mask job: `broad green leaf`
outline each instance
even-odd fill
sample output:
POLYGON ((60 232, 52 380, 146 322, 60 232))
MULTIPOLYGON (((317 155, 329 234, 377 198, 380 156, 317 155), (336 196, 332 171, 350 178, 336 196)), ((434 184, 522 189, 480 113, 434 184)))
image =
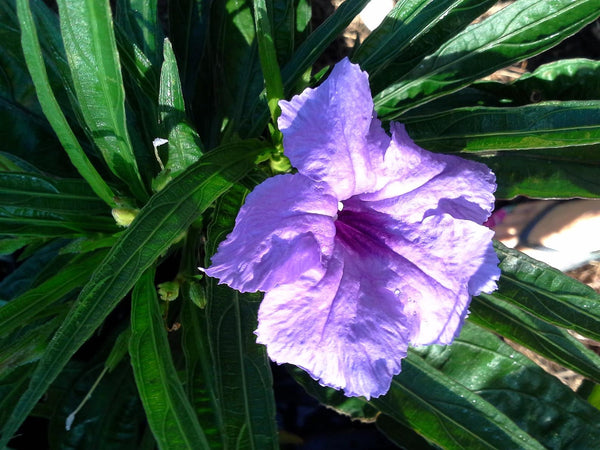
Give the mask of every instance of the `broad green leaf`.
POLYGON ((160 312, 154 281, 154 270, 149 269, 141 276, 132 293, 131 334, 129 345, 129 352, 138 390, 151 428, 160 448, 186 449, 195 448, 208 450, 210 447, 193 409, 189 402, 175 368, 169 346, 166 327, 160 312))
POLYGON ((401 78, 398 82, 379 93, 374 100, 376 109, 380 117, 391 120, 397 117, 407 110, 430 100, 455 91, 499 69, 548 49, 579 30, 600 15, 597 0, 549 0, 542 2, 535 0, 518 0, 479 23, 470 26, 454 37, 401 78))
POLYGON ((516 80, 508 84, 488 81, 480 82, 473 85, 478 89, 494 94, 500 98, 512 100, 516 105, 556 100, 564 101, 575 100, 597 100, 600 96, 600 62, 587 59, 564 59, 540 66, 534 72, 525 74, 516 80))
POLYGON ((591 288, 555 269, 520 252, 506 247, 498 242, 494 242, 494 247, 499 258, 502 274, 498 284, 499 289, 491 294, 481 294, 484 299, 490 296, 513 304, 535 316, 555 325, 573 330, 594 340, 600 341, 600 295, 591 288))
POLYGON ((8 238, 0 239, 0 255, 9 255, 37 240, 36 238, 26 237, 12 237, 8 238))
POLYGON ((255 159, 263 152, 268 150, 264 144, 254 141, 245 141, 225 146, 208 153, 152 198, 120 238, 85 286, 67 318, 51 342, 44 356, 38 364, 27 393, 21 398, 4 430, 0 447, 7 442, 30 412, 50 384, 58 375, 69 359, 89 337, 133 286, 144 271, 151 266, 170 245, 182 235, 192 222, 237 180, 250 170, 255 159))
POLYGON ((541 320, 506 302, 490 296, 485 297, 476 297, 471 301, 469 320, 479 325, 497 333, 559 364, 583 375, 600 384, 600 357, 564 330, 541 320))
POLYGON ((420 145, 428 150, 450 152, 477 152, 485 155, 500 150, 548 149, 596 144, 600 143, 600 114, 596 114, 600 107, 600 101, 572 101, 568 102, 551 102, 519 107, 481 107, 459 108, 424 116, 408 115, 402 118, 411 137, 420 145))
POLYGON ((92 273, 98 266, 106 255, 107 251, 99 251, 75 258, 55 275, 37 286, 29 289, 0 308, 0 336, 8 335, 18 328, 30 323, 40 317, 44 317, 54 305, 66 296, 85 285, 89 280, 92 273))
POLYGON ((55 97, 49 82, 32 14, 29 5, 29 0, 17 0, 19 20, 21 25, 21 41, 26 62, 33 81, 40 104, 45 115, 58 137, 73 164, 97 195, 109 205, 115 206, 114 194, 91 163, 85 154, 72 130, 55 97))
POLYGON ((263 75, 269 109, 271 113, 271 118, 274 124, 281 112, 277 103, 284 96, 283 87, 274 39, 274 24, 272 2, 267 2, 267 0, 253 0, 255 22, 259 56, 263 75))
POLYGON ((159 105, 159 119, 161 127, 162 136, 168 139, 168 154, 165 166, 168 175, 174 177, 178 175, 187 167, 198 160, 202 153, 202 144, 198 135, 187 120, 184 100, 180 81, 178 68, 170 41, 166 39, 164 43, 164 60, 160 80, 159 105))
POLYGON ((419 63, 419 61, 445 43, 449 37, 457 34, 494 4, 494 0, 403 0, 398 2, 384 20, 365 40, 353 54, 352 60, 360 64, 362 69, 369 73, 373 92, 377 92, 399 78, 419 63))
POLYGON ((557 148, 511 152, 499 152, 494 155, 479 157, 471 155, 468 156, 486 164, 496 174, 498 187, 495 193, 496 198, 510 199, 522 195, 532 198, 600 198, 600 181, 598 175, 600 168, 600 145, 595 145, 564 148, 557 148))
MULTIPOLYGON (((496 407, 510 418, 545 448, 597 448, 600 443, 600 412, 593 407, 557 379, 506 344, 497 336, 467 322, 459 336, 451 346, 429 346, 418 351, 428 364, 462 385, 496 407)), ((510 444, 499 444, 499 448, 509 448, 510 444)))
POLYGON ((141 52, 149 60, 152 65, 156 65, 160 64, 162 53, 163 32, 159 21, 157 5, 157 0, 132 0, 122 1, 118 2, 117 13, 118 21, 123 27, 139 52, 141 52))
POLYGON ((540 444, 495 407, 476 393, 436 369, 414 353, 410 352, 407 358, 402 362, 402 373, 394 378, 389 393, 370 402, 382 412, 414 430, 429 441, 443 448, 488 448, 543 449, 540 444))
MULTIPOLYGON (((218 286, 216 280, 208 279, 206 314, 207 339, 212 359, 214 386, 216 397, 219 401, 220 421, 224 429, 224 448, 279 449, 275 419, 275 405, 272 388, 272 376, 265 348, 256 344, 255 331, 257 324, 257 314, 260 297, 258 294, 242 294, 223 285, 218 286)), ((233 228, 234 219, 246 193, 244 189, 236 188, 219 200, 213 215, 213 221, 209 226, 206 247, 206 256, 214 254, 217 246, 233 228)))
POLYGON ((118 53, 116 47, 109 2, 105 0, 85 0, 74 2, 63 0, 57 0, 60 16, 61 31, 72 75, 74 86, 84 119, 95 142, 112 172, 125 182, 134 196, 142 201, 148 197, 138 171, 134 151, 127 128, 124 100, 124 90, 118 53))

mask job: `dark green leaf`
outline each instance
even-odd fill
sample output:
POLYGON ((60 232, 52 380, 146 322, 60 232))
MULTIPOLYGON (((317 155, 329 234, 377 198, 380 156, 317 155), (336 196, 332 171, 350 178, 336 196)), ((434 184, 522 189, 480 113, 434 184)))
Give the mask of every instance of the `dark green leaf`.
POLYGON ((596 198, 600 197, 600 181, 598 175, 600 168, 600 145, 594 145, 563 148, 557 148, 511 152, 499 152, 495 155, 485 157, 469 156, 488 165, 496 175, 498 186, 495 196, 499 198, 511 199, 519 195, 523 195, 533 198, 596 198))
POLYGON ((171 177, 175 177, 191 164, 197 161, 202 154, 202 144, 198 135, 187 120, 184 100, 177 65, 171 44, 167 38, 164 43, 164 60, 161 71, 159 101, 159 118, 161 126, 161 135, 168 139, 168 156, 165 167, 171 177))
POLYGON ((106 250, 97 252, 74 258, 71 263, 65 266, 61 271, 38 286, 31 288, 0 308, 0 335, 4 336, 40 317, 45 317, 52 306, 69 294, 84 286, 89 280, 91 275, 106 255, 106 250))
POLYGON ((413 430, 405 426, 391 417, 385 414, 378 414, 376 421, 376 426, 386 437, 401 448, 413 450, 430 450, 432 447, 424 438, 420 436, 413 430))
POLYGON ((137 164, 127 128, 124 101, 124 89, 119 60, 112 23, 109 0, 85 0, 74 2, 63 0, 58 0, 62 35, 73 79, 74 86, 84 119, 95 142, 112 172, 125 182, 131 191, 138 199, 145 200, 147 195, 137 168, 137 164))
MULTIPOLYGON (((513 349, 496 336, 476 326, 467 323, 459 336, 451 346, 430 346, 418 351, 430 366, 435 368, 492 404, 509 417, 523 430, 535 438, 534 442, 539 442, 547 448, 597 448, 600 443, 600 412, 594 408, 557 379, 544 371, 534 363, 513 349)), ((499 444, 498 448, 510 448, 510 443, 499 444)))
POLYGON ((352 57, 353 61, 360 64, 369 74, 373 92, 377 92, 399 78, 418 64, 421 60, 463 29, 494 4, 494 0, 403 0, 398 2, 380 26, 376 28, 358 48, 352 57))
MULTIPOLYGON (((208 279, 206 318, 207 339, 212 361, 215 395, 219 402, 220 419, 224 432, 224 448, 277 449, 278 445, 271 372, 265 348, 256 344, 254 332, 257 324, 257 313, 260 296, 256 294, 241 294, 225 286, 218 286, 215 279, 208 279)), ((214 214, 214 219, 209 227, 206 248, 207 255, 212 255, 218 245, 233 228, 234 218, 242 203, 246 191, 238 187, 218 201, 214 214)))
POLYGON ((189 227, 192 222, 238 179, 250 170, 253 162, 261 152, 266 152, 265 145, 252 140, 224 146, 208 153, 152 198, 115 245, 84 288, 72 310, 52 341, 34 373, 29 389, 16 407, 4 430, 0 447, 4 445, 27 416, 50 384, 58 375, 69 359, 88 338, 133 286, 141 275, 189 227))
POLYGON ((43 111, 55 132, 73 164, 97 195, 109 205, 115 206, 114 194, 88 159, 71 129, 54 95, 49 82, 36 30, 28 0, 17 0, 18 11, 21 28, 21 41, 26 62, 36 88, 36 92, 43 111))
POLYGON ((254 14, 259 55, 264 81, 269 109, 273 123, 276 123, 277 119, 281 112, 277 104, 280 99, 283 98, 283 86, 281 76, 273 34, 274 26, 272 3, 265 0, 254 0, 254 14))
POLYGON ((559 364, 600 383, 600 357, 564 330, 541 320, 506 302, 490 296, 473 298, 470 308, 469 320, 501 335, 559 364))
POLYGON ((577 31, 600 15, 597 0, 550 0, 542 2, 535 0, 518 0, 480 23, 472 25, 454 37, 410 71, 395 84, 387 88, 374 98, 375 108, 380 116, 390 120, 397 117, 407 110, 435 98, 455 91, 501 68, 550 48, 577 31))
POLYGON ((551 102, 519 107, 482 107, 460 108, 424 116, 409 115, 402 118, 411 137, 420 145, 429 150, 449 152, 463 151, 489 155, 498 150, 524 149, 545 149, 587 145, 600 143, 600 114, 596 114, 600 107, 600 101, 572 101, 570 102, 551 102))
POLYGON ((596 100, 600 98, 600 62, 587 59, 565 59, 540 66, 532 73, 527 73, 509 84, 488 81, 476 83, 474 86, 481 90, 491 93, 501 98, 510 100, 517 104, 538 103, 536 102, 558 100, 562 101, 577 100, 596 100))
POLYGON ((154 283, 154 270, 148 270, 141 276, 132 293, 131 334, 129 345, 129 352, 138 390, 153 434, 160 448, 182 449, 187 448, 209 449, 210 447, 194 411, 187 398, 174 366, 167 336, 167 330, 160 311, 154 283))
POLYGON ((420 357, 411 352, 403 362, 401 374, 393 379, 391 389, 385 396, 370 401, 382 412, 414 430, 428 440, 443 448, 464 448, 543 449, 541 445, 491 404, 478 395, 434 368, 420 357))
POLYGON ((508 248, 496 241, 494 245, 497 254, 500 259, 500 266, 502 273, 499 283, 499 290, 491 294, 482 294, 483 299, 488 296, 506 301, 550 323, 576 331, 581 334, 595 340, 600 341, 600 295, 591 288, 553 268, 522 253, 508 248))

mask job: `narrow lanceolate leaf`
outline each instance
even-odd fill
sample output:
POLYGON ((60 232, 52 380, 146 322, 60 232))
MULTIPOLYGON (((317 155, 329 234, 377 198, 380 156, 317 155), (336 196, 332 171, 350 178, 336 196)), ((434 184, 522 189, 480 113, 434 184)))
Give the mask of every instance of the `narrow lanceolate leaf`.
POLYGON ((127 130, 122 76, 112 23, 109 0, 84 0, 75 2, 64 0, 58 0, 61 24, 61 31, 72 75, 74 86, 84 119, 94 140, 111 171, 125 182, 133 194, 140 199, 146 199, 147 195, 139 174, 133 148, 127 130))
POLYGON ((159 119, 163 136, 168 139, 168 158, 164 168, 169 171, 170 176, 175 177, 191 164, 197 161, 202 154, 202 144, 198 135, 186 119, 186 112, 178 68, 170 41, 167 38, 164 42, 164 60, 161 71, 159 99, 159 119))
MULTIPOLYGON (((416 350, 432 370, 439 370, 447 377, 457 382, 492 405, 507 416, 534 439, 531 443, 548 448, 564 449, 569 448, 597 448, 600 444, 600 412, 556 378, 546 372, 530 360, 516 351, 492 333, 486 331, 472 324, 467 323, 458 337, 451 346, 434 345, 416 350)), ((512 448, 511 443, 498 444, 496 448, 512 448)))
MULTIPOLYGON (((600 295, 591 288, 569 277, 563 273, 518 251, 510 249, 498 242, 494 242, 495 249, 500 261, 500 266, 502 273, 499 283, 499 290, 488 296, 512 303, 535 316, 553 324, 576 331, 581 334, 595 340, 600 341, 600 295)), ((482 294, 483 299, 489 294, 482 294)))
POLYGON ((298 48, 291 59, 282 70, 282 78, 286 94, 290 93, 289 91, 307 69, 309 69, 330 44, 348 25, 360 12, 367 4, 369 0, 349 0, 342 3, 334 13, 328 18, 312 33, 307 38, 298 48))
POLYGON ((535 0, 518 0, 480 23, 471 26, 451 39, 434 53, 426 58, 400 80, 377 95, 374 100, 376 110, 380 116, 392 120, 407 110, 425 102, 457 90, 501 68, 550 48, 597 18, 600 13, 597 0, 550 0, 542 2, 535 0))
POLYGON ((496 198, 511 199, 519 195, 523 195, 532 198, 600 198, 600 179, 598 175, 600 168, 600 145, 596 145, 521 151, 517 152, 499 152, 494 155, 479 157, 471 155, 468 156, 486 164, 496 174, 498 187, 495 194, 496 198))
POLYGON ((254 0, 254 16, 256 27, 256 34, 258 42, 258 50, 264 79, 268 105, 273 122, 276 123, 277 119, 280 114, 280 110, 277 103, 284 95, 283 88, 274 39, 273 11, 268 10, 268 4, 266 0, 254 0))
POLYGON ((44 356, 39 362, 28 390, 14 410, 11 418, 4 429, 0 447, 5 445, 70 358, 89 337, 133 286, 141 275, 188 227, 194 220, 234 183, 251 169, 257 156, 266 150, 264 144, 254 141, 243 141, 216 149, 203 157, 152 198, 120 238, 94 273, 90 281, 84 288, 69 315, 50 344, 44 356))
POLYGON ((600 384, 600 357, 596 353, 589 349, 563 329, 541 320, 506 302, 490 296, 474 298, 470 306, 469 320, 479 325, 497 333, 535 352, 600 384))
MULTIPOLYGON (((220 419, 224 432, 224 448, 245 448, 257 450, 279 448, 275 418, 275 404, 273 396, 271 371, 264 347, 257 345, 254 331, 257 325, 257 313, 260 297, 256 294, 242 294, 223 285, 217 286, 216 280, 210 278, 208 282, 206 316, 207 339, 212 361, 215 395, 219 402, 220 419)), ((220 199, 215 210, 213 221, 209 227, 206 249, 207 256, 214 254, 218 245, 233 228, 234 220, 246 193, 245 189, 237 187, 220 199)))
POLYGON ((510 100, 516 105, 556 100, 564 101, 575 100, 595 100, 600 98, 600 61, 596 61, 582 58, 555 61, 538 67, 534 72, 525 74, 510 84, 490 81, 477 82, 473 87, 494 94, 500 98, 510 100))
POLYGON ((547 149, 596 144, 600 143, 600 101, 571 101, 567 102, 550 102, 518 107, 482 107, 460 108, 425 116, 408 115, 402 119, 414 141, 428 150, 450 152, 454 151, 475 152, 482 154, 491 154, 499 150, 547 149))
POLYGON ((34 84, 41 107, 73 164, 97 195, 110 206, 115 206, 114 194, 93 166, 85 154, 69 125, 58 103, 50 86, 32 14, 29 5, 29 0, 17 0, 19 20, 21 25, 21 41, 26 62, 34 84))
POLYGON ((131 332, 129 352, 138 390, 153 434, 160 448, 165 449, 183 449, 187 448, 210 449, 209 445, 176 372, 168 342, 166 326, 161 315, 154 283, 154 270, 149 269, 138 281, 132 295, 131 332))
POLYGON ((410 352, 403 362, 401 375, 394 377, 389 393, 370 402, 382 412, 414 430, 428 440, 443 448, 470 448, 487 449, 504 448, 527 449, 540 449, 545 448, 489 402, 433 367, 414 353, 410 352))
POLYGON ((428 54, 435 50, 449 38, 463 29, 494 4, 495 0, 403 0, 398 2, 386 18, 365 40, 358 48, 354 54, 352 59, 368 72, 371 80, 383 71, 386 78, 396 80, 428 54), (403 62, 394 61, 399 57, 403 62))

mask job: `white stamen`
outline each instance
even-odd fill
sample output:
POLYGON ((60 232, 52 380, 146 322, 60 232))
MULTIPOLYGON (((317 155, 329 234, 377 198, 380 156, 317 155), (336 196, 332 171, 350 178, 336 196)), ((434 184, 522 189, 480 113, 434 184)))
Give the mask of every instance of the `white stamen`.
POLYGON ((161 170, 164 170, 164 165, 161 159, 160 158, 158 151, 158 147, 167 143, 168 143, 168 140, 163 138, 157 138, 153 140, 153 144, 155 156, 161 168, 161 170))
POLYGON ((338 211, 342 211, 344 207, 343 203, 340 201, 338 201, 338 211))

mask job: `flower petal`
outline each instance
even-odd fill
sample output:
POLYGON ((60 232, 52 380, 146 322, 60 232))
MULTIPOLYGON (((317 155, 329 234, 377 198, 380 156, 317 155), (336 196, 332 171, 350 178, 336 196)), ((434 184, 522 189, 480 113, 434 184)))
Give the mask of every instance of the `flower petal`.
POLYGON ((467 220, 457 219, 448 214, 427 216, 422 222, 413 223, 401 222, 390 216, 371 208, 373 204, 361 201, 356 197, 346 202, 344 209, 339 215, 340 220, 364 236, 368 236, 378 241, 380 245, 411 264, 409 272, 405 263, 401 277, 412 279, 412 286, 419 292, 410 294, 410 300, 405 309, 406 314, 415 317, 411 327, 410 343, 414 345, 439 344, 450 344, 462 325, 472 295, 477 295, 482 291, 490 292, 496 288, 495 282, 499 277, 498 259, 491 247, 492 230, 467 220))
POLYGON ((314 180, 328 182, 340 201, 358 193, 373 191, 376 184, 375 165, 382 164, 384 151, 388 146, 390 139, 381 127, 380 122, 375 116, 368 80, 368 75, 346 58, 336 65, 327 80, 315 89, 307 89, 301 94, 294 97, 288 102, 283 100, 279 104, 283 112, 278 121, 279 127, 284 136, 285 154, 298 171, 314 180))
POLYGON ((383 167, 377 168, 380 175, 377 191, 359 196, 366 201, 373 202, 373 208, 390 215, 403 222, 418 222, 428 215, 450 214, 453 218, 470 220, 479 224, 485 222, 491 213, 494 204, 495 176, 486 165, 455 156, 429 152, 417 146, 407 134, 403 125, 391 122, 392 141, 386 153, 383 167))
POLYGON ((257 342, 265 344, 270 358, 279 363, 292 363, 306 370, 323 385, 344 389, 346 395, 370 397, 384 394, 389 388, 393 375, 400 372, 401 359, 405 356, 408 345, 408 320, 403 311, 404 305, 394 293, 396 286, 400 283, 398 275, 387 265, 388 261, 368 251, 357 252, 336 238, 336 244, 325 275, 316 285, 305 281, 280 286, 268 292, 260 306, 258 318, 257 342))
POLYGON ((337 200, 324 184, 316 183, 299 174, 272 177, 260 184, 248 196, 237 217, 234 229, 220 245, 212 260, 212 264, 206 271, 207 275, 218 278, 224 283, 242 292, 257 291, 267 291, 281 284, 307 279, 319 280, 324 272, 323 259, 332 254, 335 231, 334 218, 337 212, 337 200))

